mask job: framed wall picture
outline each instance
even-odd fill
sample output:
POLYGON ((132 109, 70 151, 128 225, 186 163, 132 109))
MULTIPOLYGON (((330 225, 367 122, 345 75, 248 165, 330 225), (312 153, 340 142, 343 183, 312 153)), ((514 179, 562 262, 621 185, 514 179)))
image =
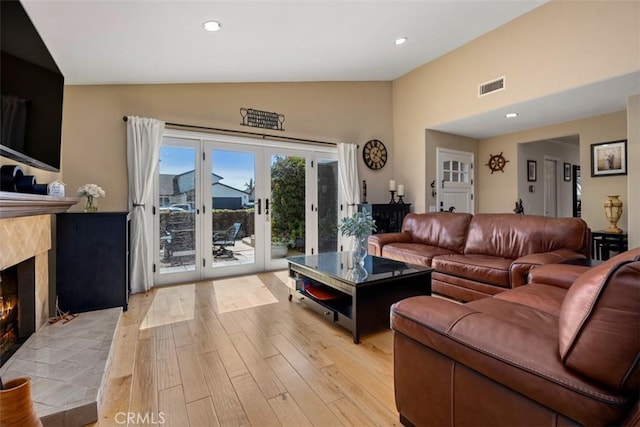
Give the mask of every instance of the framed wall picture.
POLYGON ((564 170, 564 181, 566 182, 571 181, 572 168, 570 163, 565 163, 563 164, 564 170))
POLYGON ((591 144, 591 177, 619 175, 627 175, 627 140, 615 141, 591 144))
POLYGON ((537 162, 534 160, 527 160, 527 181, 532 182, 538 181, 537 180, 537 162))

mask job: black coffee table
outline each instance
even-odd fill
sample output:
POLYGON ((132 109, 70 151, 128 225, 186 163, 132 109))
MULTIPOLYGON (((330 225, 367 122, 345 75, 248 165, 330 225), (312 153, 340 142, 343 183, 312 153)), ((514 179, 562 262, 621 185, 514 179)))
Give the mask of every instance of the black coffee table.
POLYGON ((389 327, 390 306, 399 300, 413 296, 431 294, 431 269, 425 268, 418 269, 399 261, 368 255, 365 259, 364 267, 354 268, 350 252, 333 252, 307 256, 289 257, 289 300, 291 301, 294 296, 327 319, 352 331, 354 343, 359 343, 361 333, 375 331, 389 327))

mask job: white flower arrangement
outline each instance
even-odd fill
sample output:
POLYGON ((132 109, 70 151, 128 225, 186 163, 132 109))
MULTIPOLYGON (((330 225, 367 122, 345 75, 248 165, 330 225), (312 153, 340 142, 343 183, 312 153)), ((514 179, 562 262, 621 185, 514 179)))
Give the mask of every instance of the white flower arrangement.
POLYGON ((106 193, 101 187, 95 184, 86 184, 78 188, 77 195, 81 197, 95 198, 104 197, 106 193))

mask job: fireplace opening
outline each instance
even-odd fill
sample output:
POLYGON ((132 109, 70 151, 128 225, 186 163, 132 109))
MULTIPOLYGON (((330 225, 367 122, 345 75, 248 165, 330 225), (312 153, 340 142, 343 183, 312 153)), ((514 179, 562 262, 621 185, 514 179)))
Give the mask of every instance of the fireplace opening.
POLYGON ((8 268, 0 272, 0 366, 4 365, 17 350, 35 331, 35 258, 30 258, 14 266, 8 268))

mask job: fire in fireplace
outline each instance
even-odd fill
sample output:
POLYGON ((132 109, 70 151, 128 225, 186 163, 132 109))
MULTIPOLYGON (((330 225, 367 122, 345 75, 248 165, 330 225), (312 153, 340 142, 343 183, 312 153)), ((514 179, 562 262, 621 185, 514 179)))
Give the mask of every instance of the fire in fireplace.
POLYGON ((17 350, 35 330, 35 310, 34 275, 35 259, 31 258, 23 262, 0 272, 0 366, 4 365, 17 350))
POLYGON ((18 304, 17 273, 16 268, 11 268, 2 272, 0 276, 0 358, 1 364, 4 364, 19 346, 16 342, 18 338, 18 316, 19 308, 18 304))

